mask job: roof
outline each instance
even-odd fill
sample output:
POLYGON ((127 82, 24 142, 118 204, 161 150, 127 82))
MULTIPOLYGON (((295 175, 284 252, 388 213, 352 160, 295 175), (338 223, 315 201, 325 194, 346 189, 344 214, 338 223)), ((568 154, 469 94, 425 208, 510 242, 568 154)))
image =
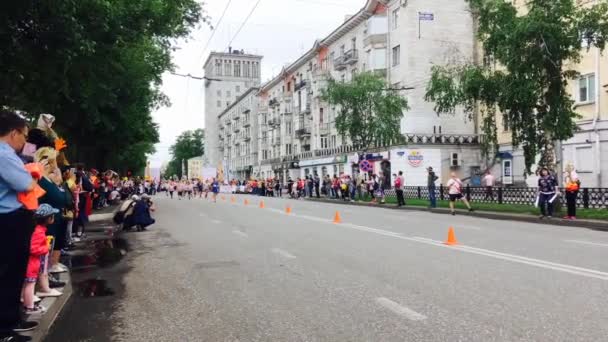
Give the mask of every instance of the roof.
MULTIPOLYGON (((213 56, 217 56, 230 57, 232 58, 237 57, 242 57, 254 59, 262 59, 263 57, 262 55, 246 54, 236 53, 233 51, 232 53, 226 52, 220 52, 212 51, 207 58, 203 66, 203 69, 205 69, 213 56)), ((237 51, 239 50, 234 50, 237 51)))
POLYGON ((222 117, 222 116, 228 112, 241 101, 246 97, 253 92, 258 92, 260 88, 258 87, 250 87, 246 92, 241 95, 232 103, 224 110, 218 115, 218 118, 222 117))
POLYGON ((378 5, 386 5, 389 0, 367 0, 365 5, 357 13, 346 20, 326 37, 321 40, 316 40, 311 48, 294 62, 282 69, 280 73, 260 87, 260 91, 267 91, 274 86, 281 82, 284 77, 294 72, 307 62, 315 57, 320 48, 331 46, 330 45, 338 40, 362 22, 372 16, 378 5))

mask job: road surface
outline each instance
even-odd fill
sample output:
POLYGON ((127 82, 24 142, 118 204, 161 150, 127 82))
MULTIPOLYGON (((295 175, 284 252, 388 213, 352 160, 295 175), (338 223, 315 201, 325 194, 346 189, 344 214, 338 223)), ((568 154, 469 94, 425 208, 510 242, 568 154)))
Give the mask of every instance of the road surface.
POLYGON ((157 224, 148 232, 132 234, 134 251, 130 257, 130 271, 124 278, 125 294, 113 314, 113 320, 119 322, 110 334, 113 341, 500 341, 608 341, 608 234, 584 229, 490 220, 413 211, 409 212, 292 200, 263 198, 266 208, 259 208, 260 197, 236 196, 233 204, 229 195, 215 203, 204 200, 170 200, 160 194, 155 200, 157 224), (459 246, 443 245, 450 225, 454 228, 459 246), (340 211, 342 224, 332 223, 336 211, 340 211), (286 205, 292 206, 292 214, 285 214, 286 205))

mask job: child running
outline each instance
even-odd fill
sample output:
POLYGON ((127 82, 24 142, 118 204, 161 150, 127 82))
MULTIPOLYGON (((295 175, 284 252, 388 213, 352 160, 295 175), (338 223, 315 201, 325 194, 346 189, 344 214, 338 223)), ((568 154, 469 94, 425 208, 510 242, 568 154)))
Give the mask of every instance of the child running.
POLYGON ((216 204, 217 200, 217 195, 219 192, 219 190, 220 186, 218 181, 214 178, 212 184, 213 199, 216 204))

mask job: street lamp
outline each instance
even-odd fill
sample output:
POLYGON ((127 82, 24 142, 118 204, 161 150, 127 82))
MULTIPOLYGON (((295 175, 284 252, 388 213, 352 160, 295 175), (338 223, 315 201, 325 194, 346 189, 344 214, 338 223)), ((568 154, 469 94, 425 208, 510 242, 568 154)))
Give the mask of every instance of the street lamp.
POLYGON ((197 80, 216 81, 220 82, 223 80, 214 78, 209 78, 205 76, 201 77, 199 76, 194 76, 189 73, 187 74, 181 74, 173 72, 170 73, 173 75, 182 77, 191 78, 197 80))

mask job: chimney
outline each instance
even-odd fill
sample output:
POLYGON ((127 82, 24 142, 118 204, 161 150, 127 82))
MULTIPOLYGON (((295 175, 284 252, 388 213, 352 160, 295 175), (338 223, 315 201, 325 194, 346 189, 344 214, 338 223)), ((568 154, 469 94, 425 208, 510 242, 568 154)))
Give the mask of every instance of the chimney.
POLYGON ((230 46, 228 47, 229 53, 232 53, 232 47, 230 46))

